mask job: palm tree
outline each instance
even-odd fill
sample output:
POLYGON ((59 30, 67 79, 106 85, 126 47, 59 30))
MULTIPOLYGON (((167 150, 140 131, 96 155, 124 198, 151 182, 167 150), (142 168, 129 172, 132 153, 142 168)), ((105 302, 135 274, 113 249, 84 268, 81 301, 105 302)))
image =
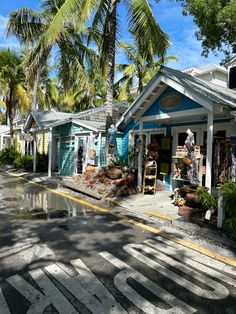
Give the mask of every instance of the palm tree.
POLYGON ((14 146, 13 139, 13 120, 17 110, 24 110, 29 107, 29 97, 26 90, 25 85, 25 77, 22 66, 22 60, 19 55, 9 49, 0 49, 0 86, 3 96, 3 100, 5 104, 7 116, 9 121, 11 141, 11 146, 14 146))
POLYGON ((157 59, 155 55, 153 55, 151 47, 144 47, 142 42, 140 42, 137 38, 132 45, 126 42, 121 42, 118 47, 123 51, 126 57, 131 63, 120 64, 116 64, 116 69, 124 75, 115 83, 115 90, 119 92, 118 100, 123 100, 132 99, 131 93, 131 89, 135 86, 137 81, 137 94, 141 93, 144 87, 153 77, 159 70, 161 65, 167 62, 172 61, 178 61, 177 57, 173 56, 165 56, 161 59, 157 59))
POLYGON ((40 92, 40 85, 43 84, 43 79, 42 75, 47 66, 47 62, 50 56, 50 52, 54 44, 59 48, 58 52, 60 65, 58 68, 58 75, 65 90, 70 88, 72 84, 79 83, 84 85, 85 87, 87 78, 84 63, 86 60, 87 64, 92 64, 97 54, 91 49, 86 47, 83 43, 81 36, 78 36, 75 29, 71 23, 63 24, 54 43, 44 46, 43 45, 45 34, 50 26, 52 20, 64 2, 63 0, 56 0, 52 1, 48 0, 42 0, 41 3, 42 10, 40 11, 33 10, 29 8, 22 8, 11 13, 7 29, 7 35, 14 35, 27 47, 31 47, 31 52, 26 59, 24 64, 27 69, 28 80, 34 83, 32 87, 32 93, 33 97, 32 106, 35 109, 39 99, 37 99, 40 92))
MULTIPOLYGON (((118 24, 117 7, 122 1, 112 0, 108 1, 102 0, 95 0, 91 1, 85 0, 64 0, 62 5, 57 12, 46 33, 43 44, 46 47, 54 44, 67 21, 75 21, 74 25, 78 33, 85 31, 85 24, 91 17, 93 13, 94 16, 91 28, 93 34, 99 34, 101 31, 101 35, 96 38, 99 48, 101 58, 100 63, 102 66, 104 76, 105 74, 107 87, 106 96, 106 102, 108 109, 108 115, 112 115, 112 106, 114 79, 115 63, 115 53, 118 29, 118 24)), ((163 32, 155 19, 151 8, 149 4, 148 0, 129 0, 125 2, 128 13, 128 27, 133 34, 143 42, 144 46, 151 46, 154 54, 158 54, 159 57, 163 58, 169 46, 169 40, 167 35, 163 32)))

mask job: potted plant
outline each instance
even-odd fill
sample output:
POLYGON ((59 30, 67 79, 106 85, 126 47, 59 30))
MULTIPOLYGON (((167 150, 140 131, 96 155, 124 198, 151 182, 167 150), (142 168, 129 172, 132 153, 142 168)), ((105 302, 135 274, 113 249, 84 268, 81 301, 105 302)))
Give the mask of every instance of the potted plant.
POLYGON ((221 194, 222 192, 224 210, 225 210, 226 219, 224 220, 224 224, 227 230, 231 233, 232 233, 236 234, 236 183, 231 180, 229 180, 229 181, 220 186, 221 194))
POLYGON ((217 201, 214 196, 209 193, 208 192, 205 187, 198 187, 197 190, 197 195, 199 199, 199 201, 203 209, 210 210, 213 212, 217 209, 217 201))

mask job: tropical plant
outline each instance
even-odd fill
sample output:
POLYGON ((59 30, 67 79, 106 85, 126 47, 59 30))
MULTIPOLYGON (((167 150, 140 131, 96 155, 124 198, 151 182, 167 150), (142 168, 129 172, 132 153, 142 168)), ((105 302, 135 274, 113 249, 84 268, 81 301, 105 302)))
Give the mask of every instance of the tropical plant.
POLYGON ((22 60, 18 54, 14 52, 9 49, 0 49, 0 86, 3 96, 3 100, 5 104, 7 117, 9 121, 11 141, 11 146, 13 146, 13 120, 17 111, 25 111, 30 105, 29 96, 25 87, 25 77, 22 66, 22 60))
POLYGON ((144 47, 142 42, 140 40, 136 39, 133 44, 122 42, 119 44, 119 48, 123 51, 126 57, 129 61, 129 63, 116 65, 117 70, 123 73, 123 76, 116 82, 115 86, 118 90, 119 95, 117 100, 127 100, 132 99, 131 92, 137 81, 137 89, 136 94, 140 94, 145 86, 153 77, 159 70, 161 65, 169 61, 177 61, 177 57, 173 56, 164 56, 163 58, 156 60, 157 55, 156 57, 153 53, 152 47, 144 47))
POLYGON ((216 210, 217 206, 217 202, 214 196, 209 193, 208 192, 205 188, 206 187, 198 187, 197 190, 197 195, 199 199, 200 203, 204 209, 208 210, 212 210, 212 211, 216 210))
MULTIPOLYGON (((63 23, 53 43, 48 45, 44 45, 45 39, 45 34, 50 27, 51 22, 58 11, 65 1, 61 0, 47 1, 49 0, 41 0, 41 11, 33 10, 29 8, 22 8, 11 13, 7 29, 8 35, 15 35, 26 47, 30 47, 30 53, 28 54, 24 64, 27 69, 28 82, 34 82, 32 89, 33 100, 32 103, 32 108, 36 108, 38 103, 42 100, 39 96, 42 96, 41 85, 45 85, 45 75, 43 75, 47 69, 47 62, 50 56, 50 52, 54 44, 57 45, 57 64, 58 76, 62 87, 67 90, 76 85, 81 87, 85 87, 87 83, 87 77, 85 69, 85 61, 87 66, 92 65, 96 57, 96 53, 91 49, 84 45, 82 37, 77 34, 72 23, 63 23)), ((55 97, 55 88, 53 93, 55 97)), ((52 102, 54 102, 54 97, 52 102)))
MULTIPOLYGON (((56 42, 66 21, 71 21, 78 33, 85 31, 85 24, 93 16, 90 35, 89 38, 93 38, 99 46, 100 62, 103 74, 106 78, 106 83, 107 87, 106 94, 107 114, 112 115, 112 108, 114 77, 115 59, 115 54, 119 22, 118 24, 117 6, 122 2, 114 0, 109 1, 65 0, 63 4, 59 9, 46 33, 43 43, 45 47, 52 45, 56 42)), ((126 2, 128 14, 128 28, 147 46, 151 46, 154 54, 158 54, 161 58, 164 56, 169 45, 169 41, 168 37, 161 29, 155 19, 151 8, 147 0, 130 0, 126 2)))
POLYGON ((221 191, 223 199, 223 203, 224 209, 228 218, 232 218, 232 217, 236 218, 236 183, 231 180, 229 180, 229 181, 220 186, 221 191))

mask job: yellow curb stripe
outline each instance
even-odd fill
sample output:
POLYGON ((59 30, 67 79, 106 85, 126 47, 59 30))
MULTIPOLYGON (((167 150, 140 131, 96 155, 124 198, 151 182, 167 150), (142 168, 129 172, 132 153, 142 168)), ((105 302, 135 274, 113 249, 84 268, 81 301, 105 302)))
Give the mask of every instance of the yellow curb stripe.
POLYGON ((166 215, 151 211, 145 211, 144 214, 146 214, 150 216, 156 217, 164 220, 171 221, 176 220, 170 217, 171 216, 166 215))
POLYGON ((111 215, 119 218, 129 223, 137 226, 152 233, 157 234, 162 237, 172 241, 181 245, 189 249, 191 249, 212 258, 225 263, 232 266, 236 267, 236 259, 229 258, 227 257, 211 251, 200 246, 179 238, 177 237, 171 236, 160 230, 135 220, 111 211, 111 210, 98 206, 88 202, 69 195, 63 192, 53 189, 48 188, 43 185, 36 182, 23 177, 17 175, 13 173, 5 172, 8 174, 16 177, 20 179, 28 182, 32 184, 40 187, 46 190, 56 194, 60 196, 63 196, 70 199, 74 201, 95 209, 98 211, 105 213, 109 213, 111 215))

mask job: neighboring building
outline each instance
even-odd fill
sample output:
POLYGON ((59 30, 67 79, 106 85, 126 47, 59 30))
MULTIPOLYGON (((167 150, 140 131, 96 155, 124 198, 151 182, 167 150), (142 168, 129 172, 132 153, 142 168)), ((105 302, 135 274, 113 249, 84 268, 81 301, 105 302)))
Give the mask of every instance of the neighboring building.
POLYGON ((163 66, 153 79, 149 83, 144 90, 134 102, 127 110, 116 125, 120 131, 124 133, 123 142, 123 157, 127 156, 129 151, 135 150, 136 156, 136 161, 138 165, 138 185, 141 190, 142 182, 143 165, 144 163, 143 156, 150 141, 154 138, 159 142, 160 148, 158 162, 158 178, 162 180, 167 189, 172 189, 179 185, 184 183, 184 178, 176 177, 174 170, 174 166, 178 161, 178 157, 176 160, 176 149, 178 145, 183 146, 187 136, 186 132, 189 128, 194 134, 196 144, 201 146, 204 156, 201 167, 198 169, 200 181, 199 183, 205 185, 211 190, 216 184, 230 178, 236 179, 236 159, 234 142, 236 141, 236 125, 235 121, 236 111, 236 92, 228 88, 217 85, 182 72, 163 66), (225 148, 220 156, 218 143, 225 148), (231 158, 231 164, 227 161, 231 158))
POLYGON ((10 145, 10 130, 9 126, 4 125, 0 125, 0 151, 2 151, 4 147, 6 147, 10 145))
POLYGON ((236 89, 236 57, 234 57, 230 59, 225 65, 227 67, 228 73, 228 87, 232 89, 236 89))
POLYGON ((218 85, 223 87, 227 87, 227 83, 228 73, 225 67, 213 64, 208 64, 198 67, 193 67, 182 70, 182 72, 197 77, 202 80, 218 85))
MULTIPOLYGON (((106 143, 107 139, 106 128, 106 106, 96 107, 73 115, 73 117, 56 122, 51 125, 51 139, 49 145, 50 149, 49 156, 49 175, 52 170, 57 171, 61 174, 71 176, 82 173, 84 172, 88 162, 86 155, 91 147, 91 139, 95 134, 93 149, 95 150, 94 163, 99 166, 106 166, 106 143)), ((116 123, 128 107, 128 103, 123 102, 113 104, 113 119, 116 123)), ((118 155, 122 155, 122 134, 118 132, 116 136, 116 148, 118 155)))

